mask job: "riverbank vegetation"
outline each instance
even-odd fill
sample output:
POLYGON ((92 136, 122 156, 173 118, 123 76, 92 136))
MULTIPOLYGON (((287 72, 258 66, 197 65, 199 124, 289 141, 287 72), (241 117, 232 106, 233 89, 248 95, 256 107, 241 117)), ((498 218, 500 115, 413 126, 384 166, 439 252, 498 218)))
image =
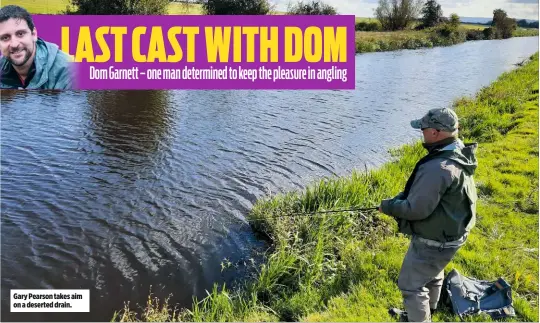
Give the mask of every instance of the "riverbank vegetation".
MULTIPOLYGON (((529 29, 518 27, 518 22, 514 19, 510 18, 504 10, 500 9, 493 10, 493 20, 489 27, 481 25, 461 24, 458 14, 451 14, 449 18, 444 17, 441 7, 435 0, 422 1, 418 0, 410 0, 390 1, 380 0, 376 12, 377 22, 356 22, 356 52, 360 53, 407 49, 428 48, 438 46, 448 46, 474 40, 506 39, 513 37, 538 36, 538 29, 529 29), (421 19, 417 18, 421 12, 421 19)), ((520 26, 525 25, 520 20, 520 26)))
MULTIPOLYGON (((388 51, 404 49, 410 49, 429 48, 439 46, 447 46, 454 45, 474 40, 485 40, 500 39, 503 37, 497 37, 492 28, 476 29, 466 26, 458 25, 460 26, 443 25, 436 27, 429 28, 422 30, 410 30, 390 32, 356 32, 356 52, 359 53, 388 51)), ((517 28, 512 33, 512 37, 531 37, 539 35, 538 29, 531 29, 517 28)))
MULTIPOLYGON (((388 307, 401 307, 402 299, 397 284, 398 274, 409 240, 397 232, 395 219, 379 213, 342 212, 310 217, 274 217, 289 213, 378 205, 381 199, 391 197, 401 191, 416 162, 426 153, 418 141, 392 151, 393 160, 377 169, 353 172, 350 177, 324 179, 309 186, 303 191, 268 197, 257 202, 248 216, 254 229, 267 237, 270 247, 263 260, 237 288, 216 285, 206 298, 194 301, 193 308, 175 311, 151 298, 142 314, 127 307, 115 314, 113 321, 156 320, 215 321, 395 321, 387 312, 388 307)), ((461 120, 460 137, 466 142, 478 142, 478 168, 475 177, 478 189, 477 223, 465 245, 445 270, 456 269, 467 276, 488 280, 504 277, 512 286, 514 306, 518 315, 509 321, 538 322, 538 81, 538 52, 516 70, 503 74, 496 82, 480 91, 475 98, 463 98, 455 101, 454 107, 461 120)), ((435 315, 433 321, 460 321, 444 305, 435 315)), ((480 315, 470 320, 487 321, 489 317, 480 315)))

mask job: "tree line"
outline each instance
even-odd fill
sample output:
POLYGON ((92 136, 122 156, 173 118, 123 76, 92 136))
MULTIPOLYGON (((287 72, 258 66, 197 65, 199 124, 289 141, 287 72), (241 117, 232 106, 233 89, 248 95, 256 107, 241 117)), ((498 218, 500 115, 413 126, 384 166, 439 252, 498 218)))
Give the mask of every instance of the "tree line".
MULTIPOLYGON (((123 15, 166 15, 170 2, 178 2, 187 6, 194 5, 200 5, 203 14, 210 15, 266 15, 272 13, 276 7, 269 0, 71 0, 71 6, 66 9, 65 14, 102 15, 114 14, 123 15)), ((320 0, 314 0, 306 1, 300 0, 295 3, 289 4, 286 14, 297 15, 334 15, 338 14, 336 8, 320 0)))
MULTIPOLYGON (((134 15, 163 15, 167 13, 170 2, 178 2, 188 5, 200 5, 203 14, 210 15, 266 15, 275 12, 275 7, 270 0, 71 0, 71 4, 75 9, 67 9, 65 13, 96 15, 105 14, 134 15)), ((438 28, 442 34, 451 34, 455 32, 460 23, 460 17, 454 13, 447 18, 443 14, 441 6, 436 0, 378 0, 378 4, 374 12, 376 18, 372 21, 361 21, 356 24, 356 31, 395 31, 409 29, 417 29, 438 28)), ((493 18, 489 25, 484 31, 468 31, 468 39, 476 39, 509 38, 517 27, 538 27, 538 22, 529 23, 525 20, 517 20, 510 18, 504 10, 496 9, 493 13, 493 18)), ((335 15, 339 13, 335 7, 321 0, 301 0, 294 3, 289 3, 286 14, 295 15, 335 15)))
MULTIPOLYGON (((410 29, 414 29, 419 30, 431 28, 436 30, 443 34, 449 35, 457 32, 457 27, 461 24, 460 17, 453 12, 448 18, 444 16, 441 5, 435 0, 378 0, 378 6, 375 10, 375 15, 380 25, 378 30, 391 31, 410 29)), ((482 31, 478 30, 467 30, 467 37, 469 40, 476 39, 501 39, 510 38, 518 26, 530 28, 535 26, 538 27, 538 22, 529 23, 525 20, 518 20, 508 17, 506 11, 496 8, 493 12, 493 18, 489 25, 490 27, 482 31)), ((375 29, 373 26, 357 25, 357 30, 371 30, 375 29)))
MULTIPOLYGON (((534 28, 538 29, 539 27, 539 21, 533 21, 529 22, 525 19, 520 19, 522 20, 516 20, 516 23, 518 27, 525 28, 534 28)), ((493 20, 490 21, 482 25, 486 25, 490 26, 493 25, 493 20)))

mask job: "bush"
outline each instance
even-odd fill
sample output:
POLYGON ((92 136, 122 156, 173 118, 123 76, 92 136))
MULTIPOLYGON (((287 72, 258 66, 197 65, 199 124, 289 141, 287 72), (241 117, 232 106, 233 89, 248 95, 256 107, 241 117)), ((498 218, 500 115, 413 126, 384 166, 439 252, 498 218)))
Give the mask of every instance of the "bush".
POLYGON ((292 15, 336 15, 337 11, 334 7, 319 0, 313 0, 310 2, 305 3, 302 1, 300 1, 288 9, 287 14, 292 15))
POLYGON ((358 40, 356 43, 356 52, 359 53, 375 52, 380 50, 381 49, 378 43, 369 42, 369 41, 358 40))
POLYGON ((482 40, 484 39, 484 35, 483 31, 479 30, 468 30, 466 35, 466 39, 469 40, 482 40))
POLYGON ((432 42, 436 45, 441 45, 445 46, 454 44, 461 43, 467 40, 467 34, 465 30, 460 28, 456 26, 451 23, 446 23, 430 30, 432 31, 431 38, 432 42))
POLYGON ((202 0, 202 9, 204 14, 209 15, 265 15, 269 13, 271 9, 271 6, 268 0, 202 0))
POLYGON ((71 0, 71 6, 77 9, 73 10, 68 7, 64 13, 67 14, 90 15, 162 15, 167 14, 169 0, 71 0))
POLYGON ((357 24, 356 22, 355 29, 357 31, 380 31, 382 28, 380 24, 381 23, 373 22, 358 22, 357 24))
POLYGON ((444 24, 435 30, 440 34, 440 35, 446 38, 449 38, 456 30, 456 29, 453 25, 449 24, 444 24))
POLYGON ((387 41, 380 39, 382 40, 378 40, 377 43, 378 46, 381 51, 386 51, 390 50, 390 45, 387 41))
POLYGON ((375 10, 375 16, 380 22, 384 30, 393 31, 406 29, 410 24, 414 23, 420 14, 423 4, 423 0, 395 0, 391 1, 387 0, 378 0, 378 6, 375 10))
POLYGON ((460 24, 460 18, 457 14, 453 13, 450 17, 450 24, 455 27, 457 28, 460 24))
POLYGON ((484 28, 483 33, 484 39, 489 40, 494 39, 496 34, 496 32, 495 27, 490 27, 485 29, 484 28))
POLYGON ((404 49, 416 49, 416 39, 412 38, 408 38, 410 39, 405 40, 402 45, 404 49))

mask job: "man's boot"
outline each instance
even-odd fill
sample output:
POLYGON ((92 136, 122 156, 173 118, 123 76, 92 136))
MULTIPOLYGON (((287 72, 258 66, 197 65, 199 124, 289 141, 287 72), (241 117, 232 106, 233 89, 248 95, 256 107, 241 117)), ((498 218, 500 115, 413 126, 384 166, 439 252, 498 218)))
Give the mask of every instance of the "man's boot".
POLYGON ((407 313, 406 311, 395 308, 391 308, 388 313, 392 316, 397 318, 400 322, 408 322, 408 318, 407 313))

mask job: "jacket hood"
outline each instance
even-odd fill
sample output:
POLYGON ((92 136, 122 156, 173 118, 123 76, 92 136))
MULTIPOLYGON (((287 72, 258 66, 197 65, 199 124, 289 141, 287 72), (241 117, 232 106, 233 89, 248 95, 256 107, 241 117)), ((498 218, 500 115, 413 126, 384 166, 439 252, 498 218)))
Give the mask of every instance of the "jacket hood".
POLYGON ((448 158, 452 160, 461 165, 466 172, 470 175, 473 175, 478 166, 478 163, 476 155, 476 151, 478 147, 478 143, 469 143, 465 144, 459 139, 441 149, 441 151, 452 151, 453 153, 448 158))
POLYGON ((58 45, 43 41, 39 36, 36 45, 36 54, 35 58, 36 74, 28 86, 32 88, 37 88, 47 82, 49 77, 49 73, 53 65, 58 53, 59 49, 58 45))

